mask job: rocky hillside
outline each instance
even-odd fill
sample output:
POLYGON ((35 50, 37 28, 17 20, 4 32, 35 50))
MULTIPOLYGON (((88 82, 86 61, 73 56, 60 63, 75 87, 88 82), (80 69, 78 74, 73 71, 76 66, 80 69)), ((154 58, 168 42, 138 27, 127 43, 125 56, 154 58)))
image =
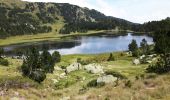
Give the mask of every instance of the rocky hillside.
MULTIPOLYGON (((77 31, 80 32, 90 30, 112 29, 116 27, 118 27, 122 29, 128 29, 134 24, 130 22, 125 20, 113 17, 109 17, 95 10, 91 10, 87 8, 82 8, 78 6, 65 3, 44 3, 38 2, 34 3, 30 2, 26 2, 18 0, 1 0, 0 3, 0 34, 1 38, 4 37, 13 35, 34 34, 41 33, 45 33, 49 32, 53 30, 53 27, 51 27, 52 24, 56 24, 63 19, 65 24, 64 28, 59 32, 62 33, 68 33, 77 31)), ((60 30, 55 30, 58 31, 60 30)))

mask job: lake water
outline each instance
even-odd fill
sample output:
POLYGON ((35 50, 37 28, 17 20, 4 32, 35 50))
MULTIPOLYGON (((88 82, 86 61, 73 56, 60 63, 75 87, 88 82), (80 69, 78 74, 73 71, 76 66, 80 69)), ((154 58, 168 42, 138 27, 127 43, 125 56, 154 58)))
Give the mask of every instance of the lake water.
MULTIPOLYGON (((153 38, 146 35, 132 35, 131 33, 127 33, 126 35, 119 36, 109 35, 91 36, 83 36, 77 37, 71 40, 66 40, 62 42, 46 42, 42 44, 36 44, 36 47, 41 49, 42 47, 42 45, 48 46, 48 48, 50 52, 51 53, 55 51, 59 51, 62 55, 73 54, 93 54, 102 53, 118 51, 124 51, 128 50, 128 46, 130 42, 134 39, 136 40, 138 45, 140 45, 140 43, 144 38, 147 40, 148 44, 153 44, 153 38)), ((30 45, 13 45, 15 46, 10 46, 4 47, 6 51, 10 51, 16 49, 22 49, 29 48, 30 45)))

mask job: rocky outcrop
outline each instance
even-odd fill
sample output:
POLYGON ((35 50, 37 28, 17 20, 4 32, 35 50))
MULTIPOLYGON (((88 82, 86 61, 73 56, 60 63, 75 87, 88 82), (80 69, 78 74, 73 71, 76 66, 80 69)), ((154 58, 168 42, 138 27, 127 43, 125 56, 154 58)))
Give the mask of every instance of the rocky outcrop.
POLYGON ((133 64, 138 65, 140 64, 140 60, 138 59, 134 59, 133 62, 133 64))
POLYGON ((102 76, 98 78, 97 79, 97 83, 112 83, 116 81, 117 79, 117 77, 113 77, 112 75, 104 75, 106 76, 102 76))
POLYGON ((101 65, 97 64, 91 64, 84 66, 84 69, 91 73, 95 74, 99 74, 104 73, 103 68, 101 65))
POLYGON ((82 65, 79 63, 74 63, 72 64, 66 68, 66 73, 70 73, 70 72, 83 69, 82 65))

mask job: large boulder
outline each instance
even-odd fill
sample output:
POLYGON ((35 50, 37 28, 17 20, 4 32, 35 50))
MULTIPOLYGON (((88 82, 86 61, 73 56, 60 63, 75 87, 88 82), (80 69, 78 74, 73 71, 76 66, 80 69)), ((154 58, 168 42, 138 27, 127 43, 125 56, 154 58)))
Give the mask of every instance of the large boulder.
POLYGON ((140 60, 138 59, 134 59, 133 62, 133 64, 138 65, 140 64, 140 60))
POLYGON ((66 72, 69 73, 73 71, 79 70, 83 69, 82 65, 79 63, 74 63, 70 65, 71 66, 66 67, 66 72))
POLYGON ((113 77, 112 75, 104 75, 106 76, 102 76, 98 78, 97 79, 97 83, 112 83, 116 81, 117 79, 117 77, 113 77))
POLYGON ((140 60, 144 59, 144 58, 147 56, 144 55, 140 56, 140 60))
POLYGON ((104 73, 103 68, 101 65, 97 64, 90 64, 85 66, 84 65, 85 70, 86 70, 91 73, 96 74, 100 74, 104 73))

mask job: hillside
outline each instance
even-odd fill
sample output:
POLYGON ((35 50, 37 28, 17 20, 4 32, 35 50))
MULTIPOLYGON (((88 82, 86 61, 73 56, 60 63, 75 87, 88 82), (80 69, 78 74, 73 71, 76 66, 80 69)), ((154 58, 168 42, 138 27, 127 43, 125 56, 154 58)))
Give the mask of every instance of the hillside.
POLYGON ((166 31, 170 30, 170 18, 168 17, 165 19, 163 19, 159 21, 153 21, 147 22, 143 24, 137 25, 136 24, 133 28, 134 31, 143 32, 153 32, 161 30, 168 30, 166 31))
POLYGON ((87 8, 82 8, 78 6, 65 3, 44 3, 38 2, 34 3, 30 2, 26 2, 18 0, 1 0, 0 3, 0 34, 1 38, 4 37, 18 35, 31 34, 44 33, 48 33, 53 31, 59 33, 63 34, 67 34, 71 32, 85 32, 89 30, 94 30, 111 29, 115 29, 113 28, 118 27, 121 29, 130 29, 130 27, 134 24, 130 22, 125 20, 113 17, 106 16, 103 14, 93 9, 91 10, 87 8), (61 27, 57 28, 53 26, 57 26, 56 25, 64 26, 60 32, 61 27))

